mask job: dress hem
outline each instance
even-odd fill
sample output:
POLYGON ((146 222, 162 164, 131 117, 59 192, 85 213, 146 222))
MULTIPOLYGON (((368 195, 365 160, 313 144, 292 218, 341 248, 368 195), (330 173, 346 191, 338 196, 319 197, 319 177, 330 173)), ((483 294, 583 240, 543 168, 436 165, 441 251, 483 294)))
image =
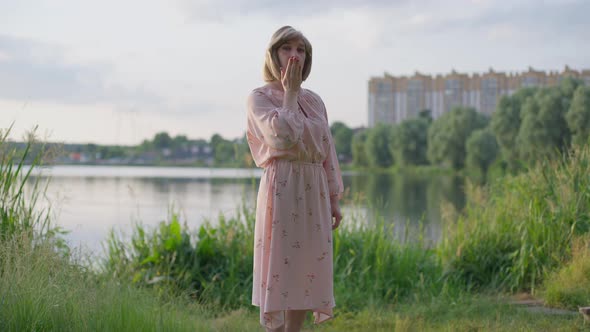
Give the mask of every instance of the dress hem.
MULTIPOLYGON (((333 312, 332 311, 335 306, 331 306, 327 311, 325 308, 316 308, 318 307, 311 308, 307 307, 303 308, 296 308, 272 310, 267 312, 261 313, 261 319, 260 323, 263 327, 275 329, 284 325, 284 311, 291 310, 304 310, 312 312, 314 319, 314 325, 318 325, 331 320, 334 318, 333 312), (278 319, 278 325, 272 323, 270 319, 266 325, 263 318, 265 315, 269 315, 273 316, 274 313, 278 314, 283 313, 283 319, 278 319)), ((261 307, 258 304, 252 303, 253 306, 261 307)))

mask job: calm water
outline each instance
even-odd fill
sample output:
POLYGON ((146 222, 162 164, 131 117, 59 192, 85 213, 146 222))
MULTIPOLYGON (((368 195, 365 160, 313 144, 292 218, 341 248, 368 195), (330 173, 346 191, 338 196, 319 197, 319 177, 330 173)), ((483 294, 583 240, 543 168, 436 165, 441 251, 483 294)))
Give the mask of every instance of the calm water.
MULTIPOLYGON (((156 167, 76 166, 56 166, 40 170, 37 175, 51 178, 47 196, 54 209, 54 221, 71 232, 65 237, 72 246, 80 246, 93 252, 100 252, 101 244, 111 228, 128 234, 133 223, 140 222, 145 225, 155 225, 166 218, 172 205, 181 213, 181 219, 194 229, 206 220, 215 222, 220 213, 231 217, 242 203, 254 207, 261 170, 156 167)), ((400 239, 404 236, 406 225, 410 234, 414 234, 422 222, 429 239, 435 241, 440 235, 440 204, 444 199, 459 208, 464 205, 463 183, 461 179, 447 176, 421 176, 345 173, 343 177, 345 186, 349 192, 348 198, 359 198, 344 200, 342 206, 345 222, 374 222, 379 219, 396 223, 396 234, 400 239)))

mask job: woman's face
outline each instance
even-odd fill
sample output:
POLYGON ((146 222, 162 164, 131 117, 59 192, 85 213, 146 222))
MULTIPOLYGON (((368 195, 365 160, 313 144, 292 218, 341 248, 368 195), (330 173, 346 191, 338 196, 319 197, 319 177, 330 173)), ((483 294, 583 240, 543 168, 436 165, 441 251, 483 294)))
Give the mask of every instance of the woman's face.
POLYGON ((295 39, 288 41, 283 44, 279 47, 277 51, 280 62, 281 67, 285 69, 287 67, 288 61, 290 57, 294 57, 298 58, 298 59, 302 69, 304 65, 306 53, 305 52, 305 45, 301 39, 295 39))

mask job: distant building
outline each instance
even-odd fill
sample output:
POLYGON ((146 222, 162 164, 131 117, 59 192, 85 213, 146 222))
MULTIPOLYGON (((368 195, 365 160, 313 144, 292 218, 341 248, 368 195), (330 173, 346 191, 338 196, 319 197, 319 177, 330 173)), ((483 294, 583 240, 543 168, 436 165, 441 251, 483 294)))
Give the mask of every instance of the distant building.
POLYGON ((434 119, 457 106, 473 107, 480 112, 490 115, 496 108, 499 98, 504 95, 510 95, 521 87, 550 86, 558 85, 564 77, 573 77, 583 80, 586 85, 590 85, 590 70, 575 71, 566 66, 562 73, 537 71, 529 67, 528 72, 514 73, 495 72, 492 68, 486 73, 469 75, 452 70, 450 74, 431 76, 422 74, 417 72, 411 77, 402 76, 398 77, 386 74, 382 77, 372 77, 368 83, 368 119, 369 127, 373 127, 378 123, 397 124, 408 118, 416 117, 422 109, 430 109, 434 119))

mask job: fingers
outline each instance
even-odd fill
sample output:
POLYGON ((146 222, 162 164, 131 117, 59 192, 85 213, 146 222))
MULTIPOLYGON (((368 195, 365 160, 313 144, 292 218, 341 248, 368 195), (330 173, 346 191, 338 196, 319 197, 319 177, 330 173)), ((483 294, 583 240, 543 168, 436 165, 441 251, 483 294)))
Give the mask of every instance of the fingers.
POLYGON ((336 217, 332 225, 332 230, 334 230, 339 227, 341 220, 342 219, 338 219, 336 217))
POLYGON ((332 216, 333 216, 334 220, 332 226, 332 230, 333 230, 339 227, 340 224, 342 219, 342 215, 341 215, 340 211, 335 211, 332 216))
POLYGON ((297 60, 296 58, 296 81, 300 84, 302 80, 302 65, 298 58, 297 60))
POLYGON ((289 83, 292 85, 293 85, 293 76, 295 64, 293 58, 290 58, 288 62, 288 67, 287 65, 289 83))
POLYGON ((298 90, 300 85, 301 85, 302 69, 301 65, 299 61, 296 57, 289 58, 287 63, 286 68, 281 68, 281 80, 285 89, 294 88, 298 90))

